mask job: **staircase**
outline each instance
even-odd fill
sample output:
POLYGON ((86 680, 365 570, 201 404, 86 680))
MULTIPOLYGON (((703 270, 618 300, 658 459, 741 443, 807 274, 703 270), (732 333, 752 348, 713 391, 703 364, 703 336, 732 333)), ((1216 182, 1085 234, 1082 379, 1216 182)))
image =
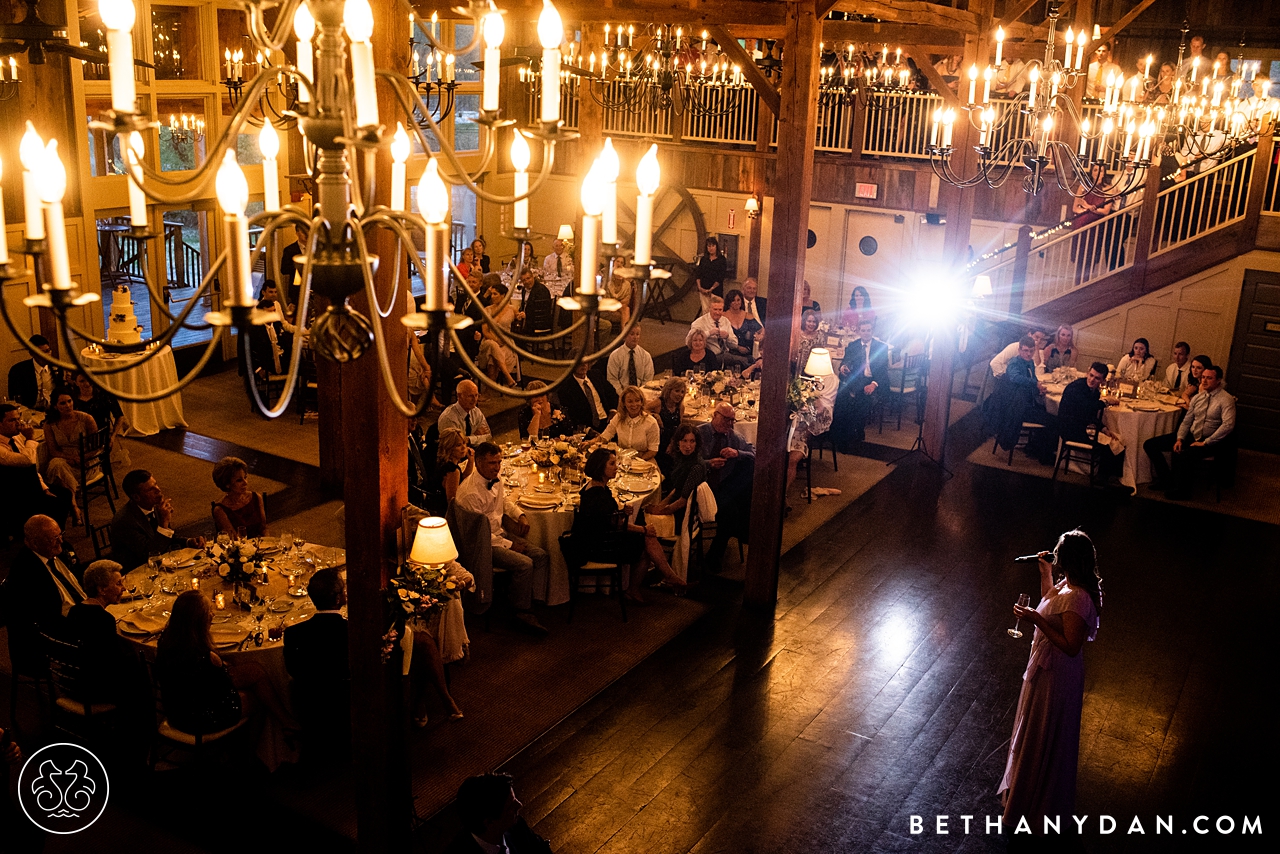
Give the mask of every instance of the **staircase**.
POLYGON ((1263 136, 1255 146, 1179 182, 1161 185, 1157 171, 1152 168, 1145 185, 1129 195, 1123 207, 1081 228, 1072 228, 1070 220, 1036 233, 1024 226, 1016 243, 970 265, 969 274, 990 276, 993 292, 988 304, 998 313, 1052 323, 1072 323, 1099 314, 1257 248, 1280 249, 1280 169, 1274 161, 1272 136, 1263 136))

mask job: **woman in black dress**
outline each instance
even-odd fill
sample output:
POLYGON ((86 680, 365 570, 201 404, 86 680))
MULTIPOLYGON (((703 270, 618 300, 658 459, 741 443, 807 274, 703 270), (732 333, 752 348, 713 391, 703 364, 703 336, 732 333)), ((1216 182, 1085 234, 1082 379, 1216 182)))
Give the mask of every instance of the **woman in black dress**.
POLYGON ((684 420, 683 404, 688 388, 687 380, 681 375, 670 379, 665 383, 655 404, 649 408, 658 421, 660 430, 659 451, 655 459, 664 477, 669 474, 674 461, 668 451, 676 430, 684 420))
POLYGON ((682 424, 675 431, 668 452, 673 459, 672 469, 663 484, 664 497, 655 505, 646 510, 647 515, 675 515, 675 531, 680 531, 686 509, 694 498, 694 490, 707 479, 708 468, 701 456, 702 438, 695 428, 687 424, 682 424))
POLYGON ((573 540, 583 559, 609 563, 628 564, 630 568, 629 584, 626 595, 629 602, 644 603, 641 585, 651 563, 663 576, 665 582, 679 594, 688 586, 675 574, 666 558, 653 526, 635 524, 627 519, 626 511, 619 507, 608 484, 618 471, 615 451, 599 447, 589 456, 583 471, 591 480, 581 494, 580 505, 574 519, 573 540))
POLYGON ((474 453, 462 430, 455 428, 445 428, 440 434, 437 444, 437 456, 432 470, 427 473, 426 488, 428 508, 435 515, 444 516, 455 496, 460 482, 471 474, 474 468, 474 453))
POLYGON ((702 331, 694 329, 688 334, 686 347, 676 352, 673 358, 673 373, 682 376, 690 371, 701 373, 720 370, 722 366, 721 358, 706 347, 706 336, 702 331))
POLYGON ((198 590, 189 590, 179 595, 173 604, 171 617, 157 645, 156 667, 165 713, 172 726, 189 734, 209 734, 234 726, 244 715, 252 715, 260 705, 281 723, 286 732, 298 732, 297 724, 276 693, 264 669, 255 663, 239 662, 231 668, 214 652, 210 631, 213 616, 209 599, 198 590))
POLYGON ((76 393, 73 399, 75 409, 91 416, 99 427, 112 426, 114 434, 115 424, 123 415, 120 405, 115 396, 93 386, 84 371, 74 373, 74 382, 76 393))
POLYGON ((711 296, 723 296, 723 282, 728 277, 727 261, 719 252, 718 239, 714 236, 708 236, 705 246, 706 251, 699 260, 694 275, 701 303, 701 311, 705 315, 709 310, 711 296))

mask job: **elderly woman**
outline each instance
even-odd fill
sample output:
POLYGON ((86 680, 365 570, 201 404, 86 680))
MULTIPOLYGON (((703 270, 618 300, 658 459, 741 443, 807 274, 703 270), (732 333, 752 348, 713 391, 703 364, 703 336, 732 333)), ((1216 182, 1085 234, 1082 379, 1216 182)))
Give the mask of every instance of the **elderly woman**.
POLYGON ((267 533, 263 494, 250 491, 247 474, 247 464, 241 459, 234 457, 224 457, 214 467, 212 475, 215 485, 226 494, 221 501, 212 503, 212 513, 217 530, 234 536, 241 531, 248 537, 261 537, 267 533))
POLYGON ((688 389, 688 381, 681 376, 676 376, 666 381, 662 388, 656 401, 650 405, 650 410, 658 422, 660 431, 659 442, 659 450, 655 458, 664 476, 670 472, 673 461, 667 451, 676 430, 680 425, 684 416, 683 405, 688 389))
POLYGON ((793 363, 797 366, 797 370, 803 369, 807 362, 810 351, 814 348, 825 346, 826 336, 819 329, 820 317, 817 312, 810 310, 805 310, 802 315, 800 334, 793 356, 793 363))
POLYGON ((1053 338, 1048 342, 1043 350, 1043 369, 1049 373, 1059 367, 1072 368, 1076 366, 1077 353, 1074 347, 1073 329, 1068 325, 1060 325, 1053 338))
POLYGON ((1140 383, 1146 380, 1152 375, 1157 362, 1156 358, 1150 355, 1150 345, 1146 338, 1137 338, 1134 343, 1129 353, 1122 357, 1117 367, 1117 375, 1122 379, 1140 383))
POLYGON ((591 453, 584 466, 584 472, 591 481, 581 493, 580 505, 573 523, 574 545, 583 559, 630 565, 629 585, 625 595, 629 601, 642 605, 645 601, 640 589, 650 564, 663 575, 664 581, 678 593, 683 592, 687 586, 672 570, 652 525, 641 526, 627 519, 625 510, 619 507, 607 483, 617 474, 617 456, 613 450, 598 448, 591 453))
MULTIPOLYGON (((97 432, 98 426, 93 416, 75 409, 75 393, 69 386, 54 390, 44 424, 45 443, 48 450, 49 458, 44 474, 49 483, 61 485, 74 495, 80 488, 80 440, 97 432)), ((83 513, 78 503, 73 503, 73 512, 76 523, 83 522, 83 513)))
POLYGON ((619 448, 635 450, 638 458, 645 460, 653 460, 659 451, 661 429, 656 419, 645 411, 643 392, 637 386, 628 386, 620 395, 617 413, 605 428, 600 437, 601 442, 616 440, 619 448))
POLYGON ((691 371, 699 373, 720 370, 722 366, 720 357, 713 353, 706 347, 706 335, 701 330, 690 330, 686 340, 686 347, 676 353, 673 359, 673 374, 684 375, 691 371))

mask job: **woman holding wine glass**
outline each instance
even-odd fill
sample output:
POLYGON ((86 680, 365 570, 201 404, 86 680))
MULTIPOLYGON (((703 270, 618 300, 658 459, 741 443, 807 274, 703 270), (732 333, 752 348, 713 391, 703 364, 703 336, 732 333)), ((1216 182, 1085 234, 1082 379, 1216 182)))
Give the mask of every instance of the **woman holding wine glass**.
POLYGON ((998 789, 1004 808, 1004 820, 1013 828, 1024 816, 1035 833, 1043 827, 1043 816, 1062 816, 1074 814, 1080 730, 1084 687, 1083 644, 1096 638, 1102 604, 1102 590, 1095 549, 1089 537, 1079 528, 1062 534, 1052 554, 1045 552, 1038 557, 1041 598, 1037 608, 1013 606, 1019 626, 1023 620, 1035 627, 1030 657, 1024 676, 1004 776, 998 789))

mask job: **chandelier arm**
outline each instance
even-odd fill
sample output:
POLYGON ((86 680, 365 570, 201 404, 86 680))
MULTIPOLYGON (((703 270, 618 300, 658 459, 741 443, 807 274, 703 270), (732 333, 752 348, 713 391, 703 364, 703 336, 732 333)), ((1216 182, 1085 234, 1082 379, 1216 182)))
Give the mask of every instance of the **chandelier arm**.
MULTIPOLYGON (((391 296, 386 311, 382 309, 381 303, 376 299, 376 293, 372 294, 371 303, 380 318, 387 319, 395 309, 400 287, 401 266, 398 262, 405 244, 412 244, 412 238, 405 226, 395 214, 399 213, 413 225, 420 227, 424 224, 409 219, 414 215, 394 212, 384 206, 377 206, 371 213, 360 219, 357 223, 359 230, 381 224, 395 233, 397 243, 394 256, 397 260, 391 296)), ((404 252, 405 257, 418 269, 424 284, 427 280, 425 265, 421 265, 421 259, 417 257, 417 253, 404 252)))
POLYGON ((282 50, 289 40, 292 31, 294 17, 298 7, 304 0, 284 0, 283 6, 277 17, 276 29, 273 33, 268 29, 265 18, 265 8, 259 3, 243 2, 247 15, 249 27, 249 34, 256 47, 266 50, 282 50))
POLYGON ((566 368, 548 384, 548 388, 529 390, 503 386, 490 379, 485 371, 481 370, 472 360, 462 344, 455 329, 449 329, 449 334, 454 346, 455 354, 460 357, 463 364, 481 384, 506 396, 526 400, 547 394, 548 389, 555 389, 572 374, 574 368, 583 361, 588 344, 589 336, 584 334, 582 344, 578 349, 578 354, 566 368))

